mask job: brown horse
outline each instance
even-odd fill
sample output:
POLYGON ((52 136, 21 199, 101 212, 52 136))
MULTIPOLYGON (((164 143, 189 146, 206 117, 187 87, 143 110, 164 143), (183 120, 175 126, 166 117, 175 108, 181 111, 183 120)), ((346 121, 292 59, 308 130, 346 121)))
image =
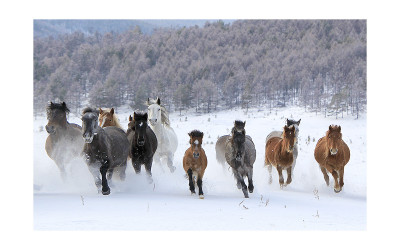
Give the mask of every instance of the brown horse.
POLYGON ((103 109, 99 108, 99 126, 103 128, 106 127, 110 126, 114 126, 122 129, 122 127, 119 122, 119 120, 115 113, 114 108, 108 109, 103 109))
POLYGON ((191 193, 195 195, 195 189, 193 179, 194 176, 196 178, 196 182, 199 189, 199 195, 200 199, 204 198, 202 187, 202 181, 205 170, 207 166, 207 158, 204 149, 200 146, 202 145, 203 133, 197 130, 194 130, 189 133, 190 139, 189 144, 190 142, 190 147, 186 151, 183 158, 183 167, 188 176, 189 180, 189 185, 191 193))
POLYGON ((50 158, 54 161, 60 170, 61 177, 65 182, 66 176, 65 166, 75 157, 79 157, 84 145, 84 141, 82 139, 82 131, 80 126, 76 124, 70 123, 67 120, 67 115, 69 112, 65 102, 57 103, 50 102, 47 107, 47 118, 48 122, 46 126, 45 125, 46 130, 49 134, 46 140, 45 147, 46 152, 50 158))
POLYGON ((320 138, 315 147, 314 156, 319 165, 324 177, 326 183, 329 187, 329 177, 326 172, 329 171, 333 177, 335 182, 334 191, 337 193, 341 191, 344 184, 343 179, 344 173, 344 169, 345 165, 349 162, 350 158, 350 152, 349 148, 346 143, 342 140, 341 127, 339 126, 334 126, 330 125, 325 137, 320 138))
POLYGON ((265 154, 265 164, 268 168, 270 175, 269 183, 272 184, 272 176, 271 174, 272 170, 272 166, 276 167, 279 175, 279 182, 282 189, 284 183, 284 179, 282 175, 282 170, 287 170, 287 176, 286 185, 290 184, 292 180, 291 174, 292 172, 292 165, 294 160, 293 151, 296 139, 295 134, 295 126, 285 126, 283 132, 282 137, 273 137, 269 139, 266 143, 265 154))

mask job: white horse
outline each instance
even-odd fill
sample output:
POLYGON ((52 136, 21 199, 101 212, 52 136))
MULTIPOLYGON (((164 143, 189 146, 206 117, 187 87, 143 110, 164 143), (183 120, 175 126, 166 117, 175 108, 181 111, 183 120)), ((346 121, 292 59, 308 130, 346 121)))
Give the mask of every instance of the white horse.
MULTIPOLYGON (((299 127, 301 119, 297 121, 293 120, 286 119, 286 126, 291 127, 289 126, 294 126, 295 128, 295 138, 296 138, 294 147, 293 152, 293 158, 294 156, 292 167, 292 174, 293 176, 293 171, 296 164, 296 162, 298 154, 298 145, 299 127)), ((266 143, 270 138, 275 137, 282 137, 282 135, 283 131, 272 131, 266 138, 266 143)), ((269 176, 269 184, 273 183, 272 182, 272 166, 268 166, 269 176)))
POLYGON ((160 99, 158 98, 154 100, 149 98, 146 103, 148 106, 148 119, 150 127, 156 135, 158 142, 158 146, 153 158, 157 163, 161 162, 162 157, 167 157, 167 164, 171 172, 174 172, 175 168, 173 164, 174 153, 176 152, 178 144, 178 140, 174 130, 170 127, 170 123, 168 114, 164 106, 160 105, 160 99))

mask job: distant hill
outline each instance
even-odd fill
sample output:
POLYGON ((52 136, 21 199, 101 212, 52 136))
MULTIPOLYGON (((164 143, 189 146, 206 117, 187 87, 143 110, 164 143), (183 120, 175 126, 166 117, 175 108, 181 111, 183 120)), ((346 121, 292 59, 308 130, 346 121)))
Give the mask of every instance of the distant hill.
MULTIPOLYGON (((185 26, 188 27, 197 25, 201 27, 207 22, 213 22, 217 20, 175 20, 121 20, 115 20, 101 19, 97 20, 91 19, 76 20, 58 19, 50 20, 38 19, 34 21, 34 37, 46 37, 51 36, 56 37, 62 34, 69 34, 78 31, 90 35, 96 32, 103 33, 111 32, 120 33, 138 26, 143 33, 147 34, 151 34, 154 29, 159 28, 177 28, 185 26)), ((225 23, 232 22, 228 20, 224 20, 225 23)))

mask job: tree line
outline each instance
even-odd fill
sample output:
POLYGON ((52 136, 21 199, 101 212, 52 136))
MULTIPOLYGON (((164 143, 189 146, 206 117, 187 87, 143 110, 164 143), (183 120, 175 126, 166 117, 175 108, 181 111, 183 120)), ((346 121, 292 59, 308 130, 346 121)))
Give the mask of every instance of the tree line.
POLYGON ((227 24, 222 21, 208 22, 202 27, 160 28, 155 30, 150 34, 144 34, 138 26, 121 33, 113 32, 89 35, 79 32, 52 37, 34 37, 34 112, 43 112, 46 104, 50 100, 59 99, 67 102, 73 112, 78 112, 83 105, 91 105, 97 107, 117 107, 128 104, 134 109, 145 109, 144 104, 148 97, 159 97, 170 112, 191 108, 198 112, 209 112, 237 107, 245 108, 254 107, 272 108, 289 105, 301 106, 308 110, 338 116, 344 113, 356 116, 366 108, 366 20, 240 20, 227 24))

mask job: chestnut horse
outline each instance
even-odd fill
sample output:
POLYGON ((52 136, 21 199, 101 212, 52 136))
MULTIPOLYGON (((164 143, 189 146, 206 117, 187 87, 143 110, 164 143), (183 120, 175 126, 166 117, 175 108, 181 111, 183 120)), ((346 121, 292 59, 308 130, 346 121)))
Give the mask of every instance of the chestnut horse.
POLYGON ((350 151, 348 146, 342 139, 341 126, 334 126, 330 125, 328 130, 325 136, 319 139, 315 147, 314 156, 324 176, 325 182, 329 187, 329 177, 327 171, 331 174, 335 181, 334 190, 337 193, 341 191, 344 184, 343 179, 344 173, 344 169, 345 165, 349 162, 350 158, 350 151))
POLYGON ((189 180, 189 185, 191 193, 195 195, 195 190, 193 178, 194 178, 197 184, 199 191, 199 195, 200 199, 204 198, 202 187, 202 181, 205 170, 207 166, 207 157, 204 150, 202 146, 203 133, 197 130, 193 130, 188 134, 190 138, 190 146, 185 152, 183 159, 183 167, 188 176, 189 180))
POLYGON ((269 183, 272 184, 272 176, 271 174, 272 170, 272 166, 276 167, 279 175, 279 182, 282 189, 284 183, 284 179, 282 175, 282 170, 287 170, 287 176, 286 185, 290 184, 292 180, 291 173, 292 175, 292 165, 294 160, 293 151, 296 139, 295 134, 295 126, 285 126, 283 131, 282 138, 278 137, 273 137, 269 139, 266 143, 265 152, 265 165, 268 166, 269 176, 269 183))
POLYGON ((49 135, 46 140, 45 147, 46 152, 50 158, 54 161, 60 170, 61 177, 65 182, 66 178, 66 174, 65 167, 74 157, 78 157, 83 149, 84 143, 81 137, 82 133, 80 125, 67 122, 67 115, 69 112, 65 102, 57 103, 50 102, 47 107, 47 118, 48 122, 45 128, 49 135))
POLYGON ((119 120, 116 114, 115 113, 114 108, 108 109, 103 109, 99 108, 99 126, 103 128, 106 127, 110 126, 114 126, 122 129, 122 127, 119 122, 119 120))

